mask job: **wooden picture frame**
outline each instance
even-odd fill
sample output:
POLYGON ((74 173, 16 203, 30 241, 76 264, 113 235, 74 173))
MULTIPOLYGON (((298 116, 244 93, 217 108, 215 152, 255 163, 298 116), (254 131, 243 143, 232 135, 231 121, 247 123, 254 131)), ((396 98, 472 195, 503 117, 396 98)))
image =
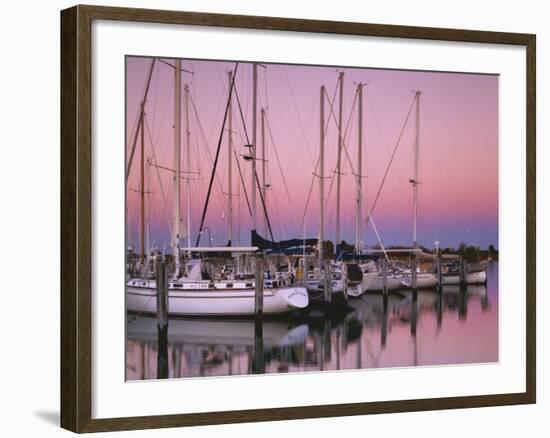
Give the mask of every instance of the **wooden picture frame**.
POLYGON ((536 167, 535 144, 536 79, 535 75, 536 35, 526 34, 309 20, 282 18, 87 6, 76 6, 61 12, 61 426, 75 432, 89 432, 296 419, 491 406, 536 403, 536 245, 535 240, 536 202, 536 167), (91 74, 92 68, 91 29, 93 20, 105 20, 273 30, 448 41, 517 45, 526 47, 526 122, 527 169, 526 218, 527 223, 526 344, 526 391, 520 393, 342 404, 188 414, 99 419, 92 419, 92 269, 92 206, 92 158, 91 154, 92 114, 91 74))

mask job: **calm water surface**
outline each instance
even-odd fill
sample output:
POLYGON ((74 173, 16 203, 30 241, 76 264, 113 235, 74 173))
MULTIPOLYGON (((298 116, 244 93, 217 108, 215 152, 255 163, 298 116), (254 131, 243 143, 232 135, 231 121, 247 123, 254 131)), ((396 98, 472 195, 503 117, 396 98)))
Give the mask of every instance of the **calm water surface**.
POLYGON ((497 362, 498 357, 498 263, 489 265, 487 286, 470 286, 462 293, 457 286, 445 286, 441 295, 433 291, 419 291, 415 297, 411 291, 391 292, 385 304, 382 294, 368 294, 348 302, 350 309, 328 318, 313 314, 306 317, 268 320, 257 326, 253 319, 241 321, 217 319, 170 319, 166 338, 158 338, 156 317, 128 315, 126 351, 126 375, 129 380, 271 373, 407 366, 497 362))

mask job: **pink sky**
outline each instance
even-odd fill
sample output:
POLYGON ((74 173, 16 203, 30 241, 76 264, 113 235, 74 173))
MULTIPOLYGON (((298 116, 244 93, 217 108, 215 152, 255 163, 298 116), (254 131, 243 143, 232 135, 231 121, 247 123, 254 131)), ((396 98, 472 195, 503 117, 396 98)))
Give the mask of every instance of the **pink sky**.
MULTIPOLYGON (((414 96, 413 90, 421 90, 420 165, 418 240, 429 248, 437 238, 443 246, 456 246, 460 243, 498 246, 498 76, 487 75, 344 68, 344 126, 348 121, 358 82, 365 82, 363 113, 363 182, 367 209, 374 198, 414 96)), ((319 88, 324 84, 332 100, 338 77, 338 68, 270 64, 258 69, 258 108, 265 107, 274 142, 266 132, 268 181, 272 185, 266 196, 275 240, 302 236, 301 224, 319 152, 319 88), (289 200, 274 152, 275 146, 290 194, 289 200)), ((201 174, 192 182, 191 215, 193 244, 197 233, 212 166, 207 149, 215 155, 227 97, 227 72, 235 67, 234 62, 194 61, 183 59, 182 68, 193 71, 194 75, 182 74, 182 82, 189 84, 204 136, 191 108, 191 169, 201 174)), ((413 110, 373 216, 384 244, 410 244, 412 239, 412 189, 408 181, 413 175, 413 156, 414 114, 413 110)), ((146 134, 146 156, 154 149, 158 164, 172 168, 173 132, 173 69, 157 61, 145 110, 153 143, 146 134)), ((169 247, 169 221, 172 215, 172 182, 168 171, 151 169, 150 203, 151 239, 156 245, 169 247), (159 177, 168 203, 163 202, 159 177)), ((227 240, 227 138, 224 134, 217 176, 205 224, 210 228, 213 244, 225 244, 227 240)), ((127 151, 129 151, 151 58, 127 57, 127 151)), ((344 154, 342 184, 342 238, 349 242, 355 239, 355 181, 344 154)), ((249 245, 251 224, 235 162, 232 192, 241 194, 234 202, 234 244, 249 245)), ((252 64, 242 63, 238 69, 236 86, 250 137, 252 132, 252 64)), ((135 156, 128 185, 128 208, 131 231, 130 238, 138 248, 139 198, 135 191, 139 186, 139 155, 135 156)), ((325 173, 332 175, 336 165, 337 130, 327 101, 324 109, 329 122, 326 140, 325 173)), ((305 230, 308 237, 317 237, 319 209, 318 181, 316 178, 305 217, 305 230)), ((239 155, 247 152, 243 146, 246 142, 237 104, 234 99, 233 114, 234 146, 239 155)), ((357 153, 357 113, 355 109, 345 143, 355 167, 357 153)), ((335 239, 335 183, 326 212, 325 239, 335 239)), ((250 161, 240 160, 247 192, 250 198, 250 161)), ((367 246, 378 243, 370 225, 362 237, 367 246)), ((265 235, 259 201, 257 230, 265 235)), ((185 152, 185 123, 182 119, 182 147, 185 152)), ((258 120, 258 154, 260 154, 261 134, 258 120)), ((186 206, 185 190, 183 185, 181 205, 186 206)), ((333 110, 338 114, 337 99, 333 110)), ((331 183, 326 181, 326 194, 331 183)))

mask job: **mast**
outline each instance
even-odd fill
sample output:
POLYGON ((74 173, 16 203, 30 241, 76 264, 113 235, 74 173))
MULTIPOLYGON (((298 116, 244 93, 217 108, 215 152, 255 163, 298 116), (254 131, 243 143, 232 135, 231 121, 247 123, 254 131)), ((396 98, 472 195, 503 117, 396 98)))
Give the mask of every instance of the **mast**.
POLYGON ((233 206, 232 199, 233 195, 232 190, 232 125, 232 112, 231 91, 233 79, 233 74, 231 70, 228 73, 228 89, 229 97, 228 120, 228 166, 228 245, 231 246, 232 244, 233 211, 233 206))
POLYGON ((145 108, 145 103, 146 103, 151 81, 154 67, 156 59, 153 58, 149 69, 143 100, 141 101, 140 110, 139 123, 136 129, 132 144, 132 148, 130 154, 126 171, 126 181, 128 181, 132 164, 139 133, 140 127, 142 127, 143 117, 142 118, 145 108))
POLYGON ((251 187, 252 221, 252 230, 256 232, 256 145, 257 123, 257 65, 255 62, 253 65, 253 101, 252 116, 253 120, 252 131, 252 164, 251 187))
POLYGON ((418 244, 417 239, 417 214, 418 192, 418 186, 419 182, 418 177, 419 151, 420 129, 420 101, 421 91, 415 91, 416 105, 415 130, 414 155, 414 176, 411 182, 413 186, 413 247, 417 248, 418 244))
MULTIPOLYGON (((262 193, 263 201, 267 211, 267 199, 266 170, 266 166, 267 158, 266 160, 265 137, 265 108, 261 108, 260 112, 261 114, 261 131, 262 153, 262 193)), ((264 236, 267 235, 268 229, 267 222, 267 218, 264 214, 264 236)))
POLYGON ((191 189, 190 185, 191 175, 191 156, 190 133, 189 106, 189 87, 187 83, 184 88, 185 92, 185 108, 186 130, 186 160, 185 164, 186 180, 186 203, 187 213, 186 211, 187 225, 186 229, 187 237, 187 246, 191 248, 191 189))
POLYGON ((181 206, 180 202, 181 196, 181 115, 181 59, 175 60, 174 87, 174 140, 173 163, 174 170, 173 175, 173 225, 172 248, 175 261, 175 269, 174 276, 178 277, 180 270, 180 236, 181 206))
POLYGON ((143 266, 145 259, 145 174, 144 143, 144 112, 142 111, 140 115, 141 135, 140 158, 140 266, 143 266))
POLYGON ((362 122, 363 124, 363 84, 359 83, 357 87, 358 99, 358 145, 357 166, 358 170, 357 177, 356 200, 356 208, 355 253, 358 254, 362 251, 361 230, 361 219, 362 197, 362 151, 363 129, 362 122))
POLYGON ((340 225, 341 183, 341 165, 342 143, 342 123, 343 101, 343 89, 344 73, 343 71, 339 73, 339 109, 338 132, 338 140, 337 171, 337 195, 336 218, 336 249, 340 243, 340 225))
POLYGON ((324 100, 325 90, 325 86, 323 85, 320 90, 320 147, 319 170, 319 195, 320 209, 319 230, 318 243, 319 259, 323 260, 323 250, 324 228, 324 202, 325 204, 324 195, 324 166, 325 128, 324 100))
POLYGON ((147 172, 146 176, 147 180, 147 194, 148 194, 146 206, 147 213, 146 218, 145 238, 146 246, 146 254, 150 255, 151 251, 150 227, 151 217, 150 218, 151 210, 151 162, 149 158, 147 161, 147 172))

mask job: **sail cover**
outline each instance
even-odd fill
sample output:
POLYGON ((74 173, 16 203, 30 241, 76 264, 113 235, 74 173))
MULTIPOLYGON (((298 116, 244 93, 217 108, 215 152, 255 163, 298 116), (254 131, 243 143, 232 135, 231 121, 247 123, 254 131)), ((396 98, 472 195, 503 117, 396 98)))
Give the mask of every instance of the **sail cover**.
POLYGON ((275 251, 282 251, 286 250, 290 248, 308 246, 317 246, 318 238, 300 239, 294 239, 284 240, 276 242, 274 241, 268 240, 259 235, 255 230, 251 230, 251 245, 259 248, 260 251, 270 250, 275 251))

